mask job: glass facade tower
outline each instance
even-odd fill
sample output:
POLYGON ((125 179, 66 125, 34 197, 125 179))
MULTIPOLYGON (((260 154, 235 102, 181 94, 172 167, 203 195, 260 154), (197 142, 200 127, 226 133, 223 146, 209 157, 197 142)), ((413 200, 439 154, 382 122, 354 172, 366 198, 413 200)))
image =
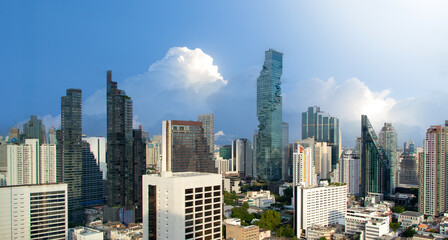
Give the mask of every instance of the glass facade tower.
POLYGON ((394 194, 395 192, 395 188, 398 187, 398 166, 399 162, 397 148, 397 133, 395 129, 391 123, 385 123, 379 134, 379 140, 380 144, 386 153, 389 160, 389 164, 391 168, 390 177, 391 189, 391 193, 394 194))
POLYGON ((58 142, 57 146, 57 178, 58 182, 67 184, 68 202, 68 215, 69 223, 82 223, 83 218, 82 195, 82 91, 79 89, 68 89, 65 96, 61 97, 61 128, 57 133, 57 138, 58 142))
POLYGON ((39 143, 41 144, 45 144, 46 142, 46 135, 45 126, 42 122, 42 120, 38 119, 36 115, 32 115, 27 123, 23 124, 23 128, 24 136, 25 139, 39 139, 39 143))
POLYGON ((367 116, 362 114, 361 125, 361 192, 361 196, 366 196, 370 193, 381 193, 388 197, 391 193, 390 172, 390 163, 386 153, 379 143, 378 138, 367 116))
POLYGON ((315 141, 320 142, 327 142, 328 145, 332 147, 332 166, 334 167, 336 164, 340 155, 340 149, 341 143, 340 136, 339 119, 331 116, 320 110, 320 107, 316 106, 312 107, 309 107, 307 112, 302 112, 302 140, 310 137, 314 137, 315 141))
POLYGON ((132 105, 132 100, 124 91, 117 88, 117 83, 112 81, 112 72, 108 70, 107 75, 107 150, 106 154, 107 170, 107 185, 106 196, 107 200, 104 212, 104 222, 117 221, 127 223, 135 222, 134 188, 133 173, 134 168, 133 159, 133 137, 132 120, 133 116, 132 105))
POLYGON ((263 179, 270 181, 277 181, 282 179, 282 107, 281 84, 280 80, 282 73, 282 60, 283 54, 271 49, 265 52, 265 59, 263 67, 257 80, 257 115, 259 123, 258 128, 258 133, 256 143, 256 169, 257 177, 263 179))

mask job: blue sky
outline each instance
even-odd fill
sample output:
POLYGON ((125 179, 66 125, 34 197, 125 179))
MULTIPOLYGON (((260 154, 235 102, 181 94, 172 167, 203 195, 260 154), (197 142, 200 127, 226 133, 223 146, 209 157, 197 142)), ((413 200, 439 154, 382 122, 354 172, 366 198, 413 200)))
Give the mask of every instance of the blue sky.
POLYGON ((442 1, 379 1, 371 2, 347 1, 253 1, 77 1, 0 1, 0 46, 0 73, 3 102, 1 106, 0 135, 6 135, 11 127, 26 120, 31 114, 41 116, 48 125, 57 125, 61 98, 67 88, 82 88, 84 101, 84 133, 88 135, 105 135, 104 94, 106 70, 112 69, 114 79, 134 100, 135 121, 152 134, 160 134, 161 120, 174 119, 195 119, 198 113, 215 112, 215 131, 220 132, 217 143, 226 143, 237 136, 250 138, 257 127, 255 99, 256 93, 256 79, 264 59, 264 51, 271 47, 284 53, 283 91, 284 95, 284 120, 290 124, 290 142, 300 137, 300 114, 309 106, 320 105, 323 110, 341 119, 343 145, 351 146, 360 130, 360 114, 367 114, 378 131, 384 121, 390 121, 397 128, 400 143, 411 138, 420 146, 429 125, 440 124, 448 118, 445 109, 448 102, 448 15, 448 4, 442 1))

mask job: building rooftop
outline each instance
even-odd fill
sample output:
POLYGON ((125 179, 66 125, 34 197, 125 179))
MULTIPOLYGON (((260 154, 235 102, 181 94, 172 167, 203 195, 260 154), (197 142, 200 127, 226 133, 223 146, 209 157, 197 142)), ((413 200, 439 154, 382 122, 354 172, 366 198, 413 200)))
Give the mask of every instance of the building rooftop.
POLYGON ((406 211, 402 213, 401 212, 400 217, 401 215, 405 216, 418 217, 420 217, 424 215, 418 212, 410 211, 406 211))

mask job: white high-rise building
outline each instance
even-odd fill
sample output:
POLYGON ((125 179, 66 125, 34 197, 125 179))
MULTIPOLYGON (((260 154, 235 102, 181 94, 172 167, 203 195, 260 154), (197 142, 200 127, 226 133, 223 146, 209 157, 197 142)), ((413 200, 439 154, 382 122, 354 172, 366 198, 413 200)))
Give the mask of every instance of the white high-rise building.
POLYGON ((54 144, 44 144, 40 145, 40 183, 55 183, 57 179, 56 172, 56 145, 54 144))
POLYGON ((0 162, 6 171, 6 185, 40 184, 43 183, 56 183, 56 145, 52 144, 45 144, 39 145, 39 139, 25 139, 25 143, 20 145, 12 144, 4 144, 0 145, 0 162))
POLYGON ((0 238, 5 239, 67 239, 67 184, 39 184, 36 185, 4 186, 0 187, 0 223, 0 238))
POLYGON ((243 138, 241 139, 236 139, 232 141, 231 157, 232 165, 233 169, 230 171, 236 171, 234 172, 242 173, 247 177, 252 177, 253 175, 253 164, 252 149, 250 140, 243 138))
POLYGON ((210 114, 199 114, 198 117, 198 121, 201 122, 202 122, 202 126, 204 130, 204 134, 207 140, 207 143, 210 149, 210 152, 213 153, 214 151, 214 114, 212 113, 208 113, 210 114))
POLYGON ((177 173, 167 172, 163 172, 159 175, 143 175, 143 239, 222 239, 222 233, 221 226, 222 224, 222 176, 218 174, 191 172, 181 172, 177 173))
POLYGON ((330 173, 332 170, 332 147, 326 142, 319 142, 315 141, 313 137, 297 141, 305 148, 309 148, 308 147, 312 148, 313 154, 313 159, 315 171, 318 180, 323 179, 330 179, 330 173))
POLYGON ((355 196, 359 195, 359 183, 360 179, 359 177, 360 161, 359 156, 355 155, 352 151, 348 150, 347 150, 342 153, 340 160, 340 178, 342 178, 342 182, 347 184, 348 188, 348 193, 351 195, 355 195, 355 196))
POLYGON ((162 135, 155 135, 154 134, 153 139, 149 140, 146 141, 146 164, 148 165, 152 165, 156 166, 161 164, 162 156, 162 135))
POLYGON ((353 208, 347 209, 347 212, 345 220, 345 233, 352 235, 357 233, 361 233, 365 237, 361 240, 372 240, 377 239, 382 236, 390 232, 389 223, 390 225, 390 216, 386 215, 381 212, 365 208, 359 207, 357 208, 353 208))
POLYGON ((295 211, 294 216, 295 224, 295 228, 297 232, 297 236, 300 238, 303 231, 314 225, 327 226, 330 224, 343 224, 347 209, 347 186, 345 185, 340 186, 332 185, 328 186, 327 181, 319 187, 312 187, 308 188, 301 186, 295 186, 294 189, 294 203, 293 201, 295 211))
POLYGON ((302 145, 296 142, 294 147, 293 158, 293 185, 296 186, 301 185, 305 187, 317 186, 317 180, 315 172, 315 168, 313 159, 314 155, 311 147, 304 148, 302 145))
POLYGON ((107 175, 106 153, 107 143, 107 139, 104 137, 83 137, 83 140, 89 143, 90 147, 90 152, 92 152, 103 174, 103 179, 106 179, 107 175))

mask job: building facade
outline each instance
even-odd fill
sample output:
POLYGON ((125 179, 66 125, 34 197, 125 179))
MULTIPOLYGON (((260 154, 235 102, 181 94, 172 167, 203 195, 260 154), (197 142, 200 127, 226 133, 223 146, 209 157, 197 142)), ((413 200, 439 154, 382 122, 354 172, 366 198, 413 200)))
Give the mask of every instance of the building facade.
POLYGON ((447 161, 448 139, 448 126, 438 126, 432 126, 427 130, 426 137, 424 141, 424 157, 419 163, 420 176, 419 181, 419 212, 425 215, 437 216, 447 211, 447 193, 447 161))
POLYGON ((63 240, 67 239, 67 228, 68 224, 67 217, 68 213, 67 208, 67 184, 39 184, 36 185, 4 186, 0 187, 0 220, 2 223, 0 227, 0 235, 2 239, 59 239, 63 240))
POLYGON ((328 114, 320 110, 320 107, 316 106, 312 107, 309 107, 307 112, 302 112, 302 139, 310 138, 314 138, 316 142, 325 142, 331 147, 332 151, 332 155, 331 165, 335 166, 338 160, 341 150, 341 141, 339 123, 339 119, 328 114))
POLYGON ((82 203, 83 207, 90 207, 103 205, 104 197, 104 192, 102 176, 103 176, 97 161, 94 154, 91 152, 91 148, 89 143, 83 140, 82 145, 82 203))
POLYGON ((183 172, 190 171, 201 172, 218 173, 213 159, 213 155, 209 150, 204 134, 204 130, 202 127, 202 122, 192 121, 186 121, 171 120, 167 121, 163 121, 162 128, 163 136, 162 149, 163 147, 162 166, 160 171, 183 172))
POLYGON ((68 89, 66 92, 66 96, 61 97, 61 129, 57 131, 57 138, 58 144, 56 145, 57 149, 57 179, 59 183, 67 183, 69 222, 76 223, 82 223, 83 216, 82 203, 82 91, 79 89, 68 89))
POLYGON ((259 124, 256 144, 256 173, 258 178, 264 179, 270 181, 276 181, 281 180, 283 171, 282 164, 282 107, 281 84, 280 80, 282 73, 282 60, 283 54, 271 49, 265 52, 265 59, 263 67, 257 80, 257 116, 259 124))
POLYGON ((246 178, 249 177, 253 177, 253 164, 252 149, 250 140, 243 138, 239 139, 232 140, 231 158, 233 170, 231 171, 235 171, 241 174, 246 178))
POLYGON ((132 124, 133 120, 132 99, 126 95, 125 91, 118 89, 116 82, 112 81, 112 71, 107 71, 107 150, 106 154, 107 162, 107 190, 106 194, 107 200, 104 209, 104 221, 108 222, 113 221, 118 221, 126 223, 131 223, 135 221, 134 183, 134 178, 132 177, 134 173, 133 146, 133 133, 132 124))
POLYGON ((391 123, 385 123, 381 130, 379 134, 379 142, 381 146, 385 152, 389 160, 390 172, 390 181, 389 179, 390 184, 391 194, 395 194, 395 188, 398 187, 399 181, 399 167, 398 169, 399 162, 397 148, 397 133, 395 129, 391 123))
POLYGON ((84 141, 88 142, 90 147, 90 151, 94 156, 98 164, 103 175, 102 177, 105 181, 107 177, 106 151, 107 143, 107 139, 104 137, 83 137, 83 141, 84 141))
POLYGON ((46 140, 46 135, 45 126, 42 122, 42 120, 38 119, 36 115, 32 115, 27 123, 23 124, 23 138, 26 139, 39 139, 39 143, 44 145, 47 141, 46 140))
POLYGON ((378 141, 378 138, 367 116, 362 114, 361 125, 361 183, 360 196, 367 196, 369 192, 376 193, 381 193, 387 196, 392 193, 390 179, 390 162, 385 152, 378 141))
POLYGON ((204 130, 204 135, 206 139, 210 150, 209 150, 212 154, 214 151, 214 115, 213 113, 210 113, 206 114, 199 114, 198 117, 198 121, 201 122, 204 130))
POLYGON ((217 174, 190 172, 173 173, 171 172, 162 172, 161 175, 143 175, 143 239, 220 239, 222 238, 222 231, 221 227, 222 223, 222 179, 221 175, 217 174))
POLYGON ((40 145, 38 139, 25 139, 23 144, 14 144, 2 143, 0 146, 0 166, 4 166, 6 185, 40 184, 43 183, 56 183, 56 145, 44 144, 40 145))
POLYGON ((345 233, 350 235, 359 234, 364 236, 363 240, 374 240, 390 232, 389 226, 391 217, 373 209, 359 207, 357 208, 351 208, 347 209, 347 213, 345 219, 345 233))
POLYGON ((294 202, 293 202, 295 211, 294 216, 294 226, 296 234, 300 238, 304 232, 306 230, 314 225, 327 226, 331 224, 339 224, 343 223, 347 210, 347 185, 337 186, 333 186, 323 186, 307 188, 302 186, 294 186, 293 190, 294 196, 294 202))
POLYGON ((299 142, 296 142, 294 147, 293 158, 293 185, 296 186, 301 185, 305 187, 311 187, 317 185, 317 178, 315 172, 314 159, 314 155, 311 147, 304 148, 299 142))

